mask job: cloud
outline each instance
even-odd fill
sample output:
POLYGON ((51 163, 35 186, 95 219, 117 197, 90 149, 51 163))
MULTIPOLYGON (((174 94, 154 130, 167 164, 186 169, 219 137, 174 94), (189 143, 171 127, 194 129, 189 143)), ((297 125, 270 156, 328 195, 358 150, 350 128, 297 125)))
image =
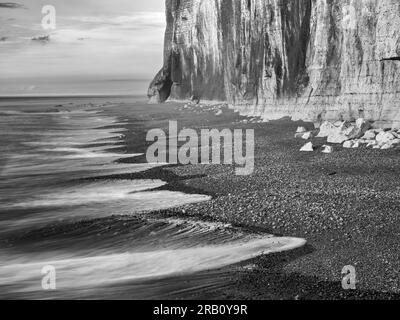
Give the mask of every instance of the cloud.
MULTIPOLYGON (((81 6, 86 10, 80 10, 69 3, 65 10, 58 9, 57 26, 55 30, 44 32, 41 27, 40 20, 34 20, 41 15, 32 15, 33 3, 29 10, 20 11, 8 10, 8 15, 2 18, 16 18, 15 22, 6 24, 0 35, 9 37, 8 41, 0 42, 0 80, 11 77, 18 78, 70 76, 77 77, 87 76, 94 77, 124 77, 128 75, 136 77, 149 78, 153 75, 162 63, 162 49, 165 26, 165 12, 150 11, 146 12, 138 11, 121 10, 115 13, 110 10, 103 9, 98 13, 81 6)), ((84 1, 105 1, 107 0, 79 0, 84 1)), ((128 4, 132 4, 131 0, 124 0, 128 4)), ((109 7, 115 6, 106 1, 109 7)))
POLYGON ((97 42, 97 45, 117 46, 119 49, 122 44, 126 47, 137 44, 141 49, 141 45, 150 43, 157 44, 163 41, 159 39, 165 28, 165 20, 164 13, 160 12, 135 12, 130 15, 116 16, 109 16, 105 15, 97 16, 81 16, 65 17, 61 18, 57 30, 51 33, 53 42, 59 44, 64 43, 75 44, 84 40, 90 40, 91 43, 97 42))
POLYGON ((120 27, 129 26, 135 26, 138 28, 146 28, 163 27, 165 23, 165 14, 162 12, 136 12, 131 15, 115 16, 78 16, 72 17, 69 19, 88 25, 101 25, 122 26, 120 27))
POLYGON ((25 7, 21 4, 10 2, 0 2, 0 8, 13 9, 23 8, 25 7))

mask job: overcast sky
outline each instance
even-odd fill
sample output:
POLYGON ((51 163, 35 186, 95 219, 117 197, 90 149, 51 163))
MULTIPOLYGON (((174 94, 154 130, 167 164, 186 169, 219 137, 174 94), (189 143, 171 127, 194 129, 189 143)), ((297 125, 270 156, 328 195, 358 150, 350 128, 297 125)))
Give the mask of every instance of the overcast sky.
POLYGON ((165 25, 164 0, 30 0, 21 0, 14 4, 0 0, 0 80, 4 87, 5 80, 31 79, 58 78, 133 79, 150 79, 160 68, 162 64, 163 36, 165 25), (52 4, 56 9, 57 25, 55 31, 47 31, 42 29, 41 22, 43 16, 41 12, 43 5, 52 4), (50 41, 36 41, 31 39, 50 34, 50 41))

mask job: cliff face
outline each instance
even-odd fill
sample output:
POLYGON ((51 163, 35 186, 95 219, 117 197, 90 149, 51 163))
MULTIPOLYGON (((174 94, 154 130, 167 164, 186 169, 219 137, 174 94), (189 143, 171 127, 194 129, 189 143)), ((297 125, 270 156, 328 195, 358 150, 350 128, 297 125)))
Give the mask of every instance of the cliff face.
POLYGON ((156 101, 163 101, 170 96, 176 99, 187 99, 193 97, 206 100, 224 100, 243 113, 262 116, 266 120, 289 116, 295 119, 313 120, 350 119, 362 117, 376 121, 378 125, 400 126, 400 2, 396 0, 166 0, 167 28, 165 38, 164 66, 149 87, 149 97, 156 101))

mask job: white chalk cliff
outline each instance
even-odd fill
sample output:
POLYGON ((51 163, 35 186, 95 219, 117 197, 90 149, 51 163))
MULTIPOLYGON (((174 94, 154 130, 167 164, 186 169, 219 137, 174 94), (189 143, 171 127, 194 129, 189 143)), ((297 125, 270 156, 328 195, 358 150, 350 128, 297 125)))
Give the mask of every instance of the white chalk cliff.
POLYGON ((400 127, 400 0, 166 0, 167 26, 164 49, 164 65, 151 84, 149 90, 150 100, 162 102, 169 97, 176 99, 188 99, 194 96, 203 100, 224 100, 244 114, 261 116, 266 120, 289 116, 294 119, 315 120, 353 120, 361 117, 375 121, 375 125, 400 127))

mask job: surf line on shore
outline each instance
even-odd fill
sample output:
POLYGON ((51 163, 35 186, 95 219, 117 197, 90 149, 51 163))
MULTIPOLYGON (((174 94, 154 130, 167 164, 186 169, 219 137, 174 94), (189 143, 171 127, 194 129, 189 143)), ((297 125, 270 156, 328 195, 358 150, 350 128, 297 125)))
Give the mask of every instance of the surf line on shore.
MULTIPOLYGON (((141 282, 154 279, 186 275, 208 270, 218 269, 255 258, 262 255, 282 252, 295 249, 304 245, 306 241, 302 239, 249 233, 222 223, 211 223, 181 219, 148 219, 138 220, 130 226, 134 231, 127 235, 115 235, 107 245, 117 250, 125 245, 128 237, 131 244, 122 252, 113 252, 109 250, 105 253, 101 245, 91 244, 93 254, 89 256, 77 254, 73 252, 66 253, 62 250, 42 253, 41 258, 33 257, 27 257, 22 264, 19 256, 8 257, 8 262, 0 264, 0 283, 5 286, 5 290, 14 290, 33 293, 38 290, 38 271, 45 266, 50 266, 56 270, 56 290, 72 290, 76 289, 95 290, 100 287, 131 282, 141 282)), ((78 234, 78 230, 71 227, 70 233, 78 234)), ((85 239, 80 239, 81 243, 86 243, 85 239)), ((64 236, 69 232, 64 229, 64 236)))

